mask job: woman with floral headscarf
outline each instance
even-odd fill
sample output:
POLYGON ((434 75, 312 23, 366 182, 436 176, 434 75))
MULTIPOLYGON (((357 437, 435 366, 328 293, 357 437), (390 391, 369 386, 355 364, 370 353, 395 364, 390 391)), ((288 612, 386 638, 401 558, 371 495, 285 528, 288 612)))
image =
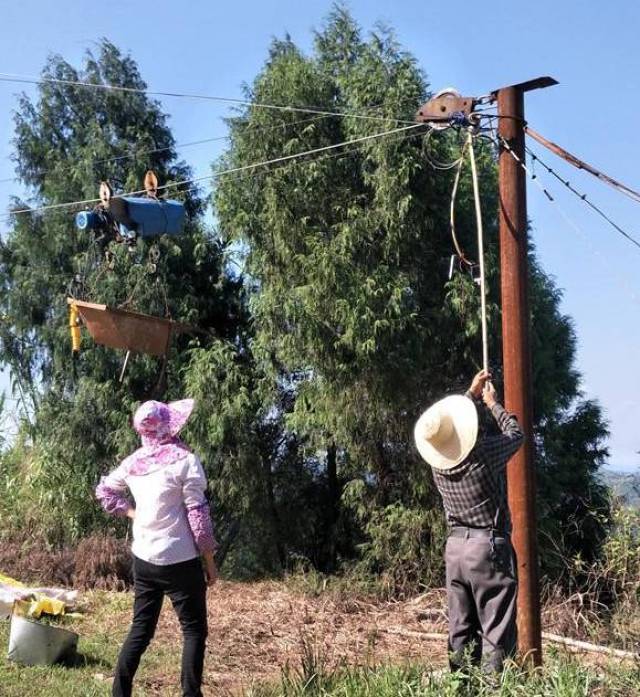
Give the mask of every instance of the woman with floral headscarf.
POLYGON ((184 641, 183 646, 181 684, 184 697, 202 697, 201 686, 207 629, 206 586, 215 583, 217 573, 213 556, 216 546, 208 504, 205 497, 206 479, 199 458, 177 437, 194 407, 194 400, 187 399, 167 404, 155 401, 143 403, 134 415, 134 428, 141 437, 142 445, 107 476, 101 478, 95 494, 107 513, 133 518, 133 540, 132 545, 135 594, 132 626, 119 655, 113 685, 113 697, 129 697, 132 693, 132 682, 141 657, 154 634, 165 594, 169 596, 180 621, 184 641), (135 508, 127 497, 127 489, 132 494, 135 508), (199 556, 204 558, 204 572, 199 556))

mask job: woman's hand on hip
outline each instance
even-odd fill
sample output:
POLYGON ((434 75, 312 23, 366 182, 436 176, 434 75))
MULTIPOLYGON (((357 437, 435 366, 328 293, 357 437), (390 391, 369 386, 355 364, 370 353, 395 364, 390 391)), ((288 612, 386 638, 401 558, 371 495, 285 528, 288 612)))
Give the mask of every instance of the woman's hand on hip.
POLYGON ((208 587, 213 586, 217 580, 218 576, 218 572, 212 552, 208 552, 203 555, 204 557, 204 567, 206 583, 208 587))

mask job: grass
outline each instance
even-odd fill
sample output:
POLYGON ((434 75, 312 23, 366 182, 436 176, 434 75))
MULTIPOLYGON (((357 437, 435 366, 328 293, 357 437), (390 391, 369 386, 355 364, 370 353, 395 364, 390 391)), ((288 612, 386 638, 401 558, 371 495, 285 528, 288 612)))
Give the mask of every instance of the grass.
POLYGON ((347 669, 327 675, 285 671, 279 684, 255 687, 245 693, 245 697, 540 697, 638 697, 640 693, 640 666, 622 667, 618 663, 602 667, 586 664, 579 659, 559 652, 549 652, 544 668, 526 673, 514 665, 507 666, 499 684, 476 671, 466 677, 439 671, 433 672, 426 666, 391 666, 353 670, 347 669))
MULTIPOLYGON (((640 697, 640 663, 606 662, 583 655, 572 655, 554 648, 546 649, 543 670, 524 673, 513 664, 508 667, 498 687, 476 672, 465 682, 460 676, 434 669, 434 664, 402 662, 401 657, 390 657, 384 666, 375 666, 366 655, 351 658, 349 662, 358 661, 361 667, 350 667, 344 659, 337 663, 323 653, 324 649, 308 640, 284 668, 279 679, 265 683, 263 678, 242 694, 235 682, 235 696, 256 697, 490 697, 640 697)), ((80 634, 79 657, 73 665, 45 667, 21 667, 0 657, 0 696, 8 697, 109 697, 111 690, 111 677, 119 648, 129 625, 132 599, 131 594, 94 591, 85 594, 85 613, 81 618, 69 620, 66 626, 80 634)), ((135 689, 136 697, 170 697, 179 693, 180 647, 176 635, 162 631, 143 658, 135 689)), ((210 653, 208 684, 203 690, 207 697, 228 696, 227 688, 216 687, 214 675, 222 670, 227 650, 212 626, 210 641, 213 649, 224 652, 215 659, 210 653)), ((6 650, 9 634, 9 622, 0 622, 0 645, 6 650)), ((253 670, 242 671, 243 685, 248 684, 253 670)), ((234 662, 239 659, 230 654, 229 661, 234 662)), ((272 666, 277 672, 277 662, 272 666)))
MULTIPOLYGON (((120 646, 129 625, 132 598, 129 594, 100 592, 86 593, 84 617, 66 621, 64 627, 80 634, 77 659, 71 664, 65 665, 25 667, 10 662, 3 656, 0 660, 0 695, 6 697, 58 697, 106 697, 112 694, 110 680, 120 646)), ((156 643, 143 658, 135 694, 146 697, 160 694, 153 686, 168 664, 179 671, 179 664, 171 647, 156 643)), ((10 626, 7 620, 0 623, 0 644, 5 652, 8 645, 10 626)), ((163 690, 162 694, 170 694, 163 690)))

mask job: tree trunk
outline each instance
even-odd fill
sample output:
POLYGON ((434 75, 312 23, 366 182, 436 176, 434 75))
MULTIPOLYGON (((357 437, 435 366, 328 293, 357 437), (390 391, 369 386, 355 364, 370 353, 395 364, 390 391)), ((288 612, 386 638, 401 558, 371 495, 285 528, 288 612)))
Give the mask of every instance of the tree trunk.
POLYGON ((231 525, 226 537, 220 541, 220 545, 215 555, 216 564, 219 570, 221 569, 228 554, 234 542, 240 531, 241 527, 240 521, 236 520, 231 525))
POLYGON ((340 501, 342 492, 337 473, 337 449, 335 443, 332 441, 327 450, 327 474, 328 496, 327 519, 327 565, 329 570, 334 570, 337 563, 337 546, 338 522, 340 515, 340 501))
POLYGON ((379 488, 379 498, 381 505, 387 505, 390 500, 391 489, 393 485, 393 471, 389 463, 385 452, 383 443, 380 440, 376 445, 377 464, 379 488))
POLYGON ((284 547, 282 543, 280 531, 280 521, 276 505, 275 496, 273 486, 273 480, 271 464, 271 460, 267 457, 263 457, 262 462, 267 498, 268 513, 271 529, 273 544, 275 548, 280 568, 284 569, 286 563, 286 559, 284 547))

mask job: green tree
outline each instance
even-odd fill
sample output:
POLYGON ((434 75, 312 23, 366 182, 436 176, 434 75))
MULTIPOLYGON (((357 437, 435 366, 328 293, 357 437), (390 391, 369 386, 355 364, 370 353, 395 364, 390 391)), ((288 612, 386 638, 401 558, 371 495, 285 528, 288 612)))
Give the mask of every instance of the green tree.
MULTIPOLYGON (((425 132, 382 137, 302 161, 219 182, 214 198, 224 238, 245 246, 247 272, 255 281, 251 304, 255 333, 252 349, 265 372, 295 387, 295 403, 285 421, 311 454, 324 458, 323 476, 331 491, 325 511, 325 565, 332 566, 344 537, 338 533, 348 517, 340 502, 348 499, 353 510, 387 508, 389 515, 377 515, 377 520, 398 520, 397 501, 405 505, 410 526, 417 519, 413 511, 436 505, 426 466, 416 457, 411 431, 420 410, 449 391, 462 391, 479 363, 480 349, 478 294, 474 281, 461 273, 448 282, 446 272, 452 248, 447 221, 453 174, 432 168, 430 160, 453 160, 459 153, 459 135, 443 134, 425 139, 425 132), (343 485, 361 481, 343 499, 343 485)), ((250 107, 230 122, 231 145, 218 167, 235 167, 383 132, 413 120, 415 112, 428 95, 429 85, 413 57, 401 49, 388 29, 380 27, 366 39, 348 12, 338 5, 317 35, 313 55, 305 55, 289 39, 273 41, 267 62, 248 91, 247 98, 264 103, 310 105, 349 116, 320 116, 300 122, 300 114, 278 114, 250 107)), ((600 444, 606 433, 597 405, 580 401, 570 322, 559 313, 559 292, 534 262, 532 274, 534 358, 538 452, 543 478, 555 469, 575 474, 567 479, 575 492, 593 479, 604 453, 600 444), (583 439, 580 474, 575 473, 575 460, 551 445, 551 438, 570 440, 570 434, 583 439), (578 430, 588 416, 591 427, 578 430)), ((499 335, 495 152, 489 147, 478 148, 485 221, 493 356, 499 355, 499 335)), ((458 231, 463 245, 473 257, 475 227, 468 174, 465 169, 458 199, 458 231)), ((557 492, 543 486, 548 510, 561 521, 557 492)), ((370 539, 376 530, 360 521, 370 539)))
MULTIPOLYGON (((12 229, 0 248, 0 361, 10 366, 15 383, 28 395, 34 424, 31 458, 34 462, 31 493, 24 491, 37 520, 40 506, 56 520, 54 537, 79 536, 104 521, 93 500, 92 489, 99 475, 136 443, 128 423, 134 403, 164 391, 169 398, 183 397, 183 371, 189 360, 189 348, 237 340, 244 315, 239 281, 224 272, 224 247, 202 223, 203 199, 183 185, 170 189, 171 197, 184 201, 188 217, 183 235, 156 241, 161 254, 154 274, 147 263, 150 244, 140 240, 132 254, 124 245, 111 244, 113 262, 108 266, 90 233, 75 230, 73 209, 64 208, 14 215, 12 229), (158 360, 142 356, 131 359, 122 385, 118 378, 122 356, 85 338, 75 378, 70 349, 66 295, 70 295, 161 316, 169 316, 202 329, 196 336, 182 335, 173 345, 164 382, 158 360)), ((145 170, 153 168, 163 184, 189 179, 190 168, 176 156, 172 134, 159 104, 142 93, 92 89, 45 81, 39 87, 35 102, 22 94, 15 117, 15 160, 17 174, 29 193, 28 199, 16 201, 16 208, 47 206, 70 201, 95 199, 99 181, 108 179, 117 191, 139 190, 145 170)), ((79 71, 57 55, 49 59, 42 73, 43 78, 116 85, 139 90, 146 87, 133 60, 104 40, 94 57, 90 52, 79 71)))

